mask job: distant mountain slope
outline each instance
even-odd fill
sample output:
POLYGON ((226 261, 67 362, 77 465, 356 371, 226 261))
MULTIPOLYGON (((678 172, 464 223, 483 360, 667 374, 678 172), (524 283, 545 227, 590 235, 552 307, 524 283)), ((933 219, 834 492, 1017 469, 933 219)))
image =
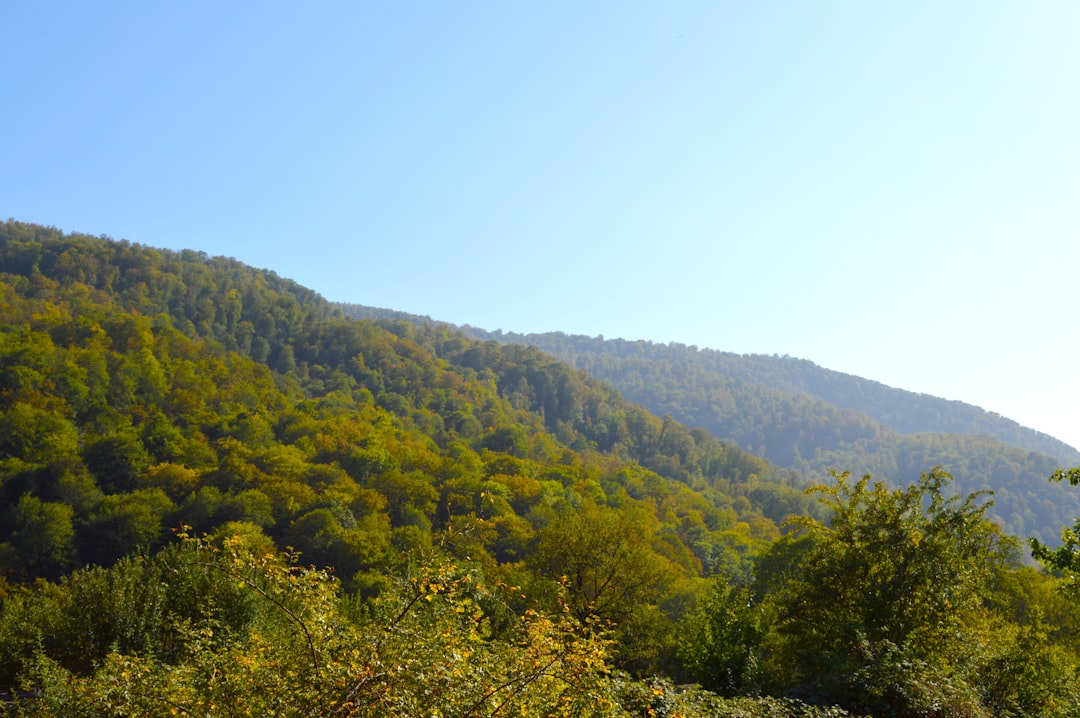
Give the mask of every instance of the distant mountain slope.
MULTIPOLYGON (((658 414, 667 414, 687 425, 701 427, 779 465, 814 476, 830 468, 906 481, 938 463, 955 475, 962 490, 994 489, 995 515, 1011 533, 1058 542, 1060 528, 1079 507, 1076 497, 1045 480, 1056 467, 1080 464, 1080 453, 1068 445, 976 407, 887 387, 879 383, 823 369, 810 362, 784 357, 746 356, 679 345, 573 336, 557 333, 526 335, 461 328, 475 338, 535 346, 617 388, 628 398, 658 414)), ((340 305, 347 315, 431 323, 431 319, 386 310, 340 305)))
POLYGON ((754 381, 785 391, 807 393, 840 407, 865 413, 886 426, 903 433, 956 433, 988 436, 1012 445, 1049 456, 1069 465, 1080 463, 1080 451, 1049 435, 1023 426, 1009 418, 960 401, 950 400, 890 387, 878 382, 826 369, 806 360, 789 357, 773 357, 761 355, 739 355, 701 349, 702 362, 716 366, 718 372, 725 363, 729 365, 728 373, 743 373, 754 381))
MULTIPOLYGON (((512 333, 496 334, 469 328, 468 333, 478 338, 533 345, 575 365, 589 364, 603 372, 597 362, 586 360, 588 356, 611 356, 665 364, 689 378, 699 371, 773 388, 786 393, 809 395, 839 408, 859 412, 900 433, 949 433, 987 436, 1026 450, 1041 453, 1066 465, 1080 464, 1080 451, 1048 435, 1023 426, 1008 418, 972 405, 890 387, 878 382, 823 368, 807 360, 785 356, 743 355, 682 345, 573 336, 557 333, 523 335, 512 333)), ((604 378, 619 386, 613 375, 604 378)))

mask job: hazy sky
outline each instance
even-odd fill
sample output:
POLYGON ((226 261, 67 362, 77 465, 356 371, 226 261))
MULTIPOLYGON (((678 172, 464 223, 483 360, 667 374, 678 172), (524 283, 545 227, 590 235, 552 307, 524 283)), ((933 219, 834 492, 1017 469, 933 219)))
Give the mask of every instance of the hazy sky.
POLYGON ((677 342, 743 353, 785 353, 902 388, 967 401, 1080 446, 1080 393, 1077 278, 1080 267, 1080 4, 1074 0, 906 2, 398 2, 9 2, 0 4, 3 33, 0 216, 164 247, 198 249, 274 270, 336 300, 392 308, 490 329, 548 331, 677 342))

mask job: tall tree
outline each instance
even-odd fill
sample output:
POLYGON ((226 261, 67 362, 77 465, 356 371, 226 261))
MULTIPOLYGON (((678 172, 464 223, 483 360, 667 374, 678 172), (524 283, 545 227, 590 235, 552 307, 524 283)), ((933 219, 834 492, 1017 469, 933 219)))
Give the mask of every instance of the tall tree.
MULTIPOLYGON (((1059 572, 1068 580, 1067 590, 1080 599, 1080 516, 1075 523, 1072 527, 1064 527, 1061 534, 1062 546, 1052 550, 1034 537, 1030 541, 1033 555, 1041 561, 1049 570, 1059 572)), ((1065 480, 1074 486, 1080 485, 1080 466, 1071 469, 1055 471, 1050 477, 1050 481, 1059 482, 1065 480)))
POLYGON ((772 552, 794 551, 794 561, 772 561, 788 572, 774 603, 777 613, 774 675, 791 690, 821 700, 834 701, 852 709, 899 716, 923 714, 934 701, 972 708, 979 704, 974 691, 957 676, 956 666, 964 664, 969 647, 962 642, 966 620, 988 595, 993 572, 1015 560, 1015 546, 984 518, 988 505, 983 495, 950 496, 947 489, 951 476, 936 468, 906 488, 891 489, 881 482, 871 484, 869 475, 855 482, 848 474, 834 475, 835 484, 813 488, 833 514, 828 524, 805 516, 790 521, 807 533, 804 541, 782 541, 772 552))

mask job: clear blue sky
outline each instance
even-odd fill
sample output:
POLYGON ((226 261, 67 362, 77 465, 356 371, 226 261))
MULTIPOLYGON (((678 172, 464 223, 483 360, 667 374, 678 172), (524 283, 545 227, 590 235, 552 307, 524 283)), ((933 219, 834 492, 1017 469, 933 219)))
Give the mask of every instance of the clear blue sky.
POLYGON ((277 271, 333 299, 391 308, 491 329, 564 332, 684 343, 744 353, 785 353, 910 390, 973 403, 1080 446, 1080 395, 1077 276, 1080 265, 1080 4, 1073 0, 916 2, 432 2, 130 2, 8 2, 0 5, 3 32, 0 215, 162 247, 199 249, 277 271))

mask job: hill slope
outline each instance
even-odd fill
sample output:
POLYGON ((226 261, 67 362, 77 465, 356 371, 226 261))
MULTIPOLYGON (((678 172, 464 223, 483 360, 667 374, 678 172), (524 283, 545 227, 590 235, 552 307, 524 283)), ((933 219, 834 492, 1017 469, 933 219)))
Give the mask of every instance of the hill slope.
MULTIPOLYGON (((617 593, 607 619, 627 627, 619 659, 631 666, 671 660, 674 621, 699 577, 746 574, 753 553, 778 535, 777 521, 813 507, 785 473, 734 446, 636 406, 607 386, 533 348, 477 342, 443 328, 349 320, 307 288, 231 260, 167 251, 10 222, 0 228, 0 577, 12 582, 58 577, 85 563, 108 565, 135 549, 164 546, 179 523, 200 532, 241 531, 253 539, 300 550, 306 561, 333 567, 351 592, 374 593, 412 551, 442 543, 496 581, 528 586, 529 601, 543 607, 554 600, 569 557, 552 558, 582 535, 572 516, 589 516, 589 527, 608 536, 580 548, 589 568, 608 540, 633 549, 602 585, 617 593)), ((590 607, 597 599, 583 583, 577 600, 590 607)))
MULTIPOLYGON (((11 222, 0 227, 0 711, 36 715, 157 712, 162 705, 197 714, 225 704, 247 716, 278 712, 410 715, 443 711, 575 715, 846 715, 833 702, 860 714, 895 715, 899 699, 911 715, 933 715, 958 693, 964 714, 1050 715, 1042 707, 1075 704, 1078 613, 1053 588, 1058 580, 1020 565, 1014 545, 985 522, 983 498, 943 496, 949 478, 935 471, 901 490, 842 479, 820 488, 839 520, 823 524, 822 506, 797 488, 799 476, 667 416, 657 417, 598 380, 533 347, 473 340, 434 322, 351 320, 308 289, 231 260, 166 251, 11 222), (767 692, 776 697, 723 699, 680 688, 658 675, 697 680, 726 695, 767 692), (781 536, 777 521, 800 513, 802 530, 781 536), (822 705, 820 710, 789 699, 799 695, 822 705)), ((824 403, 754 384, 764 447, 824 403)), ((909 451, 912 466, 944 450, 984 479, 1000 441, 977 447, 958 435, 927 435, 909 451)), ((896 448, 895 432, 835 406, 851 425, 836 449, 880 458, 896 448)), ((665 388, 663 364, 636 366, 644 384, 665 388)), ((656 397, 688 395, 674 382, 656 397)))
MULTIPOLYGON (((938 463, 956 476, 963 491, 991 489, 996 493, 993 514, 1009 532, 1058 543, 1060 530, 1080 508, 1077 498, 1059 486, 1047 484, 1046 477, 1057 467, 1080 463, 1080 453, 1062 442, 976 407, 895 389, 867 380, 823 369, 810 362, 786 357, 746 356, 679 345, 574 336, 557 333, 527 335, 462 328, 468 335, 491 341, 534 346, 614 386, 628 398, 658 414, 669 415, 682 423, 702 428, 776 464, 814 477, 831 468, 907 482, 938 463)), ((379 309, 339 305, 350 316, 389 317, 425 324, 433 320, 379 309)))
MULTIPOLYGON (((848 409, 865 414, 881 424, 900 433, 944 433, 986 436, 1014 446, 1048 456, 1068 465, 1080 464, 1080 451, 1048 435, 1023 426, 1012 420, 972 405, 894 388, 875 381, 822 368, 810 361, 784 356, 744 355, 673 344, 659 344, 552 334, 532 335, 504 334, 503 341, 531 344, 572 363, 587 355, 642 358, 648 361, 662 363, 683 371, 682 379, 691 384, 697 381, 692 373, 699 371, 769 387, 790 394, 805 394, 842 409, 848 409)), ((482 332, 473 331, 480 338, 499 339, 482 332)))

